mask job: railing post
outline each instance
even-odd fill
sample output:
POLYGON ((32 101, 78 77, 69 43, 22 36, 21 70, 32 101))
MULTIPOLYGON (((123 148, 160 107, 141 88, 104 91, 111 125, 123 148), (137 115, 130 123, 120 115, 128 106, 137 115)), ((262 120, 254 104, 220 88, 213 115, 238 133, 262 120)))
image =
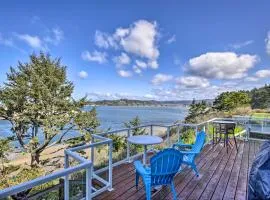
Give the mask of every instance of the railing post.
POLYGON ((178 137, 178 141, 179 143, 181 139, 180 136, 180 127, 181 126, 177 125, 177 133, 178 137))
MULTIPOLYGON (((64 179, 64 198, 65 200, 69 200, 69 175, 66 175, 64 179)), ((67 153, 65 152, 64 168, 67 169, 69 166, 69 157, 67 153)))
POLYGON ((113 190, 112 185, 112 169, 113 171, 112 166, 112 153, 113 145, 112 140, 109 144, 109 189, 107 190, 111 191, 113 190))
MULTIPOLYGON (((90 158, 94 166, 94 147, 91 147, 91 158, 90 158)), ((95 141, 95 139, 92 135, 92 139, 91 143, 94 143, 95 141)))
POLYGON ((170 127, 167 127, 167 144, 169 148, 171 146, 170 137, 170 127))
MULTIPOLYGON (((127 140, 127 162, 130 163, 131 162, 130 157, 130 144, 127 140)), ((130 129, 128 129, 128 133, 127 136, 129 139, 130 135, 130 129)))
MULTIPOLYGON (((150 128, 150 134, 152 137, 153 133, 153 125, 151 123, 150 128)), ((154 152, 154 148, 152 144, 151 147, 151 151, 154 152)))
POLYGON ((92 173, 93 165, 91 165, 91 167, 86 168, 86 186, 85 184, 86 190, 86 200, 91 200, 92 198, 92 173))

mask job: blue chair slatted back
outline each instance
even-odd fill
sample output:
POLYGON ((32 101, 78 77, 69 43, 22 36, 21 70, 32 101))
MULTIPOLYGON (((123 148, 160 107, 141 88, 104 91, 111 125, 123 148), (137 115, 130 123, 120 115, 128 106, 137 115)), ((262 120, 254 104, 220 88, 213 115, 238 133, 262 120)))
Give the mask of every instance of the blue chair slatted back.
MULTIPOLYGON (((206 133, 203 131, 201 131, 197 133, 196 139, 194 145, 192 147, 191 151, 196 152, 198 152, 198 154, 201 150, 203 148, 206 137, 206 133)), ((187 155, 191 160, 195 158, 196 154, 190 154, 188 155, 187 155)))
POLYGON ((201 131, 197 133, 195 144, 193 146, 191 150, 196 152, 200 152, 204 145, 204 144, 206 137, 206 133, 203 131, 201 131))
POLYGON ((172 148, 168 148, 161 151, 151 158, 150 162, 151 172, 151 185, 163 185, 170 184, 173 180, 173 178, 178 171, 182 162, 183 156, 178 150, 172 148))

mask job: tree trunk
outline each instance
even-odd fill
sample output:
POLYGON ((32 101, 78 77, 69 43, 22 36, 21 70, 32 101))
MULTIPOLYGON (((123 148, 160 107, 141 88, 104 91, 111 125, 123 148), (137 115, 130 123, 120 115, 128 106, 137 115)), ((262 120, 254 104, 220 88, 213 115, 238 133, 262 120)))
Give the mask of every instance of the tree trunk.
POLYGON ((40 152, 32 152, 31 155, 31 167, 35 167, 33 166, 40 164, 40 152))

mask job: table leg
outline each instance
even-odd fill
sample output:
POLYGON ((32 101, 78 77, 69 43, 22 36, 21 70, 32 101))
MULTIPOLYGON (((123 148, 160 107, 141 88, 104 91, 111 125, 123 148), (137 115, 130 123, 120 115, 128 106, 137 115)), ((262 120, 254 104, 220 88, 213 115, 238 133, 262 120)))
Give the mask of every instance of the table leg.
POLYGON ((144 145, 144 149, 143 160, 143 165, 146 165, 146 161, 147 151, 147 147, 148 146, 144 145))

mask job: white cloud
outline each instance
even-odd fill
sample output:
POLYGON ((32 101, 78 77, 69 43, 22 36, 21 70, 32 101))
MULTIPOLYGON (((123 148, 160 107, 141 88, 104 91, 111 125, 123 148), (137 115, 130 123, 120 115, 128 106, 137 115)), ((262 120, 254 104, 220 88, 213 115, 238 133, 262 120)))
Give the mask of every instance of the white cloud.
POLYGON ((130 27, 129 32, 126 36, 121 38, 120 42, 124 49, 126 51, 142 57, 147 58, 151 60, 156 60, 159 56, 159 51, 156 45, 156 39, 158 34, 156 22, 152 23, 148 21, 144 20, 140 20, 138 21, 137 21, 130 27))
POLYGON ((142 96, 138 96, 133 94, 132 92, 132 94, 124 92, 115 93, 107 92, 101 93, 103 92, 90 92, 92 93, 87 93, 87 96, 92 100, 105 100, 103 99, 110 100, 128 99, 145 100, 154 99, 156 96, 153 94, 146 94, 142 96))
POLYGON ((123 28, 119 27, 121 28, 117 28, 116 31, 113 36, 116 40, 119 40, 129 34, 130 31, 127 27, 127 29, 123 28))
POLYGON ((18 39, 23 41, 27 43, 27 44, 33 48, 40 48, 40 49, 44 48, 43 45, 43 43, 41 39, 37 36, 32 36, 28 34, 15 34, 15 35, 18 39))
POLYGON ((123 70, 118 70, 118 72, 119 76, 127 78, 132 76, 132 72, 131 71, 123 70))
POLYGON ((152 91, 153 94, 156 95, 159 100, 191 100, 194 98, 198 100, 203 99, 212 99, 216 97, 220 93, 228 91, 247 90, 253 89, 255 87, 261 87, 262 85, 263 84, 246 83, 242 82, 241 84, 236 84, 232 83, 223 85, 224 84, 218 85, 209 85, 208 87, 200 88, 195 88, 191 89, 186 87, 179 86, 168 88, 154 88, 152 91))
POLYGON ((269 31, 265 40, 266 46, 266 51, 269 56, 270 54, 270 31, 269 31))
POLYGON ((193 58, 189 60, 186 66, 186 70, 192 74, 203 77, 207 78, 226 79, 237 79, 242 78, 246 76, 249 69, 253 67, 259 60, 258 56, 254 55, 244 54, 238 55, 233 52, 208 52, 210 53, 203 54, 197 57, 193 58))
POLYGON ((97 62, 101 64, 107 62, 107 54, 104 52, 100 52, 95 50, 95 51, 91 53, 88 51, 86 51, 82 52, 81 56, 83 60, 88 61, 92 61, 97 62))
POLYGON ((64 32, 59 28, 54 28, 53 30, 52 28, 51 34, 53 35, 49 36, 46 36, 44 39, 45 42, 52 44, 56 46, 60 43, 60 41, 64 39, 64 32))
POLYGON ((113 61, 115 62, 117 67, 121 67, 119 66, 130 64, 130 58, 127 54, 122 52, 120 56, 114 57, 113 61))
POLYGON ((187 76, 185 77, 180 77, 176 79, 176 81, 177 83, 182 85, 188 88, 204 88, 209 86, 210 85, 209 81, 205 78, 194 76, 187 76))
POLYGON ((160 74, 156 74, 153 78, 151 82, 153 82, 151 83, 155 85, 159 85, 161 84, 172 80, 173 78, 173 76, 171 75, 164 74, 158 73, 160 74))
POLYGON ((139 60, 135 60, 136 65, 141 68, 144 69, 148 68, 147 67, 147 64, 144 62, 139 60))
POLYGON ((170 44, 176 41, 176 36, 175 35, 171 36, 167 41, 167 44, 170 44))
POLYGON ((108 49, 111 48, 118 51, 122 51, 121 57, 114 58, 113 60, 116 64, 117 68, 125 63, 129 64, 132 60, 129 58, 134 58, 136 66, 132 69, 138 71, 135 73, 142 73, 138 68, 144 69, 148 68, 157 69, 159 65, 158 64, 157 60, 159 56, 158 43, 157 39, 159 34, 158 29, 156 22, 152 22, 145 20, 138 20, 131 24, 128 28, 124 28, 120 27, 116 29, 114 33, 110 34, 103 32, 97 30, 95 34, 95 44, 100 48, 108 49), (127 53, 129 55, 127 59, 127 53), (126 55, 124 58, 123 55, 126 55))
POLYGON ((243 80, 250 82, 254 82, 258 81, 258 78, 254 77, 250 76, 252 77, 247 77, 243 80))
POLYGON ((260 70, 255 73, 256 77, 261 78, 270 78, 270 70, 269 70, 263 69, 265 70, 260 70))
POLYGON ((88 77, 88 73, 84 71, 80 71, 78 74, 79 77, 83 79, 87 78, 88 77))
POLYGON ((95 36, 95 43, 98 47, 108 49, 110 47, 112 47, 117 48, 117 45, 115 39, 110 35, 106 33, 100 32, 102 31, 96 31, 95 36))
POLYGON ((155 60, 152 60, 148 61, 149 68, 150 67, 153 69, 157 69, 158 67, 159 66, 157 61, 155 60))
POLYGON ((247 40, 249 41, 245 41, 240 43, 229 44, 229 48, 230 47, 234 49, 239 49, 249 45, 255 42, 252 40, 247 40))
POLYGON ((133 68, 134 72, 137 74, 141 74, 142 72, 142 71, 138 66, 134 65, 133 68))

